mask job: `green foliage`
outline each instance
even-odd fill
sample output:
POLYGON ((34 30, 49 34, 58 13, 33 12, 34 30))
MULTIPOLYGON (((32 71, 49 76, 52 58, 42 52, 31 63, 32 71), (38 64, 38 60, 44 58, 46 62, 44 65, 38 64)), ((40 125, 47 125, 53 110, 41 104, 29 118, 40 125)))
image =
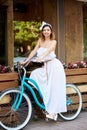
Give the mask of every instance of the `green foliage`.
POLYGON ((24 44, 34 46, 36 44, 37 38, 38 40, 40 30, 39 29, 41 25, 41 22, 37 22, 33 21, 32 22, 26 21, 27 22, 23 21, 14 21, 14 43, 19 45, 23 45, 24 44))

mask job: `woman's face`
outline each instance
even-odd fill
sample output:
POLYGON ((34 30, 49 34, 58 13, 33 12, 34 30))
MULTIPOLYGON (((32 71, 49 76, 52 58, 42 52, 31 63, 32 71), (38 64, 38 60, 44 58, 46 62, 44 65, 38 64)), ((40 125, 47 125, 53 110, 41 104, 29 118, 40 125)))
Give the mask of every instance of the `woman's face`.
POLYGON ((50 36, 52 32, 49 26, 45 26, 43 29, 42 33, 44 36, 45 37, 50 37, 50 36))

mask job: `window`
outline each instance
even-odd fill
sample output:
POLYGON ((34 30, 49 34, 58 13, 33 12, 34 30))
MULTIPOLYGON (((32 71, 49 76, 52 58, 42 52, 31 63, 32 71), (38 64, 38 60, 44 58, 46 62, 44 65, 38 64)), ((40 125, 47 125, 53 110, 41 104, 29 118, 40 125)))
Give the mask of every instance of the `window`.
POLYGON ((84 19, 83 22, 83 37, 84 49, 84 60, 87 60, 87 19, 84 19))

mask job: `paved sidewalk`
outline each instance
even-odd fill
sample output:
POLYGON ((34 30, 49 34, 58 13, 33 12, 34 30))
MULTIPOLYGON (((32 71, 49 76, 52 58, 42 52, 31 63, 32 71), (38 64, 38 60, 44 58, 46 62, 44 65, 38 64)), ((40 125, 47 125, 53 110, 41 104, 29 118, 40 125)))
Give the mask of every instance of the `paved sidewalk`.
POLYGON ((71 121, 66 121, 58 119, 60 120, 57 122, 51 122, 53 121, 46 122, 46 121, 41 119, 36 121, 31 121, 28 125, 24 130, 87 130, 87 110, 83 111, 85 112, 81 112, 79 116, 75 120, 71 121))
MULTIPOLYGON (((26 127, 22 130, 87 130, 87 110, 86 110, 82 112, 81 112, 79 116, 75 120, 71 121, 63 121, 65 120, 58 118, 60 119, 56 122, 50 121, 48 122, 43 119, 33 120, 32 121, 28 123, 27 127, 26 127)), ((2 129, 0 128, 0 130, 4 130, 2 129)))

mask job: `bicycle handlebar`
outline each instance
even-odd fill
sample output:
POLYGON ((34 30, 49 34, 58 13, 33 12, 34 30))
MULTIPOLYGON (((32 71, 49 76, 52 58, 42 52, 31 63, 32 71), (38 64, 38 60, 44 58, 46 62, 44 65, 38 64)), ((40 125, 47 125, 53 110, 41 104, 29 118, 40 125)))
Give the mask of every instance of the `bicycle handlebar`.
POLYGON ((17 65, 19 78, 21 81, 21 68, 24 72, 23 76, 24 75, 25 77, 26 73, 26 70, 24 66, 19 63, 21 62, 17 62, 17 65))
POLYGON ((21 62, 17 62, 17 66, 16 64, 18 71, 19 78, 21 81, 21 76, 22 78, 21 74, 21 70, 23 70, 24 74, 23 72, 23 76, 26 76, 27 70, 26 72, 26 68, 29 64, 30 62, 30 66, 28 67, 31 67, 31 65, 33 66, 34 65, 36 67, 37 65, 37 68, 43 66, 44 64, 44 62, 37 62, 35 60, 27 62, 24 66, 19 63, 21 62), (31 62, 36 63, 34 64, 32 64, 33 63, 31 62))

